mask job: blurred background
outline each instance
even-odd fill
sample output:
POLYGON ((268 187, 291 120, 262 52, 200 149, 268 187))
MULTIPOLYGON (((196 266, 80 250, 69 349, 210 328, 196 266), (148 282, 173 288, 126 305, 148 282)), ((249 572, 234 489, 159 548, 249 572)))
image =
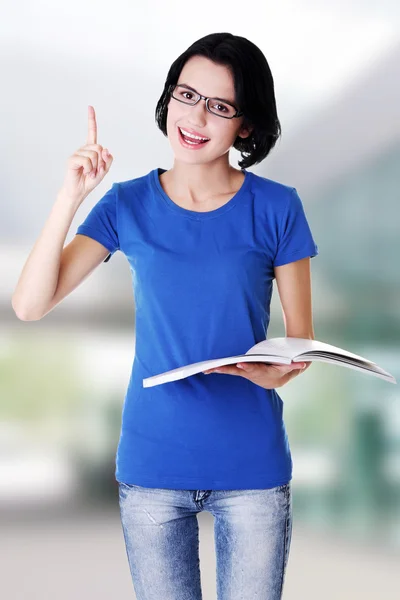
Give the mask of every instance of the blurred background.
MULTIPOLYGON (((301 0, 249 1, 245 8, 236 0, 214 5, 153 1, 138 5, 122 0, 112 2, 22 0, 4 3, 1 30, 1 186, 2 196, 0 226, 2 253, 0 287, 0 518, 1 594, 7 600, 84 597, 129 599, 134 597, 119 517, 118 496, 114 473, 122 406, 135 350, 135 312, 129 263, 119 251, 45 318, 35 322, 21 322, 13 312, 10 300, 24 263, 47 218, 64 178, 67 158, 86 141, 88 104, 96 108, 99 142, 115 156, 111 171, 79 209, 66 239, 67 244, 91 208, 115 182, 142 176, 155 167, 172 168, 173 156, 168 141, 155 126, 154 111, 171 62, 196 39, 211 32, 226 31, 249 38, 263 50, 273 72, 282 136, 271 155, 252 172, 295 187, 301 198, 320 254, 312 260, 314 337, 368 357, 400 379, 400 184, 400 4, 392 0, 301 0)), ((309 371, 280 390, 293 460, 293 536, 284 592, 284 599, 364 600, 398 598, 400 542, 400 387, 360 372, 316 362, 309 371)), ((203 600, 216 599, 213 517, 207 512, 199 514, 203 600)), ((285 335, 278 294, 275 286, 268 337, 285 335)), ((236 168, 240 154, 232 149, 229 160, 236 168)))

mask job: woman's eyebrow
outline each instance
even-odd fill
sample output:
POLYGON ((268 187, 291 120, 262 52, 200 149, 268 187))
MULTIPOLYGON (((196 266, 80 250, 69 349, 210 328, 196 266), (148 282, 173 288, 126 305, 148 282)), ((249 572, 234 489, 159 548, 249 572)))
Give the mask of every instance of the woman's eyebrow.
MULTIPOLYGON (((212 96, 212 98, 230 103, 230 104, 234 104, 235 103, 231 100, 230 100, 215 96, 212 96)), ((198 94, 199 92, 192 87, 185 83, 180 83, 179 85, 185 86, 185 87, 198 94)))

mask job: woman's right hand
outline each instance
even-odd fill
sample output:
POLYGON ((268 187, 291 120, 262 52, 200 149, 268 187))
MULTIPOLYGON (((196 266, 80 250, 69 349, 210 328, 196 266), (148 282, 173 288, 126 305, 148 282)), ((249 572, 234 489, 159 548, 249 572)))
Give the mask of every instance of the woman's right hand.
POLYGON ((62 188, 66 196, 77 201, 82 201, 103 179, 106 174, 109 170, 113 161, 113 157, 101 145, 97 144, 97 129, 96 118, 94 107, 89 105, 88 108, 88 129, 87 144, 81 147, 67 159, 67 171, 62 188))

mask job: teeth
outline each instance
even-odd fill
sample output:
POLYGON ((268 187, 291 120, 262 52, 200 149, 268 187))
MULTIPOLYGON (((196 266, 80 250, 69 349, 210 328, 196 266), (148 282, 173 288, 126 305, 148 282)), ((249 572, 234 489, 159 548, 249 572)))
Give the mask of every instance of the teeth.
POLYGON ((191 134, 188 132, 187 132, 181 128, 179 128, 182 133, 187 137, 194 138, 192 139, 205 140, 209 140, 209 138, 204 138, 191 134))

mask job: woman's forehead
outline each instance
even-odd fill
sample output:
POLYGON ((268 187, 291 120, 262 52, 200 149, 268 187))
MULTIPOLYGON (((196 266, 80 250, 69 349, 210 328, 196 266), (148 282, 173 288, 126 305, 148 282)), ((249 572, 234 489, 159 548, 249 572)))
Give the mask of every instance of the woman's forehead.
POLYGON ((218 65, 207 59, 203 61, 193 61, 200 57, 193 57, 184 65, 177 83, 184 84, 201 94, 207 96, 221 98, 233 103, 235 100, 235 94, 233 78, 227 67, 223 65, 218 65))

